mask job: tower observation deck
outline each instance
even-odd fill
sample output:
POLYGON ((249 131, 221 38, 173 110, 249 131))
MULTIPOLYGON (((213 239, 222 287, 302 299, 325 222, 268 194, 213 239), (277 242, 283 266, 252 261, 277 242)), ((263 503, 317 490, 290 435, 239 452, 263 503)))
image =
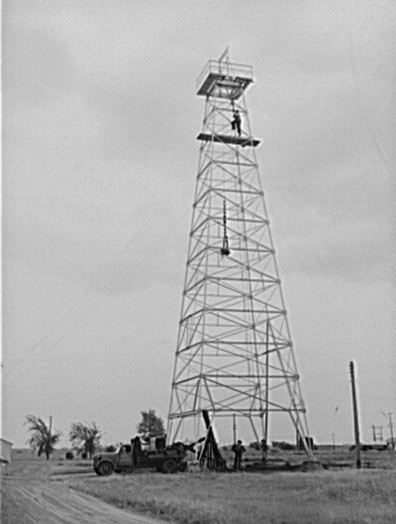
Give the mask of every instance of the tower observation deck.
POLYGON ((197 138, 200 142, 200 150, 179 327, 168 419, 168 437, 170 441, 187 439, 196 440, 207 430, 202 425, 202 413, 208 413, 220 437, 229 443, 232 435, 225 434, 232 424, 223 422, 230 418, 237 421, 238 431, 258 442, 270 439, 270 428, 274 434, 278 427, 273 415, 286 414, 292 422, 293 430, 310 456, 307 424, 287 315, 258 165, 256 150, 261 141, 252 135, 245 98, 246 90, 254 83, 252 66, 230 63, 226 55, 217 61, 210 60, 197 80, 197 95, 206 98, 202 129, 197 138))
MULTIPOLYGON (((226 111, 230 109, 244 112, 240 106, 236 109, 236 102, 243 96, 245 91, 253 81, 253 70, 251 66, 232 63, 224 60, 215 61, 210 60, 198 78, 197 83, 197 96, 204 96, 208 99, 218 100, 216 106, 218 110, 222 109, 226 111)), ((212 141, 220 143, 256 147, 261 141, 241 132, 236 134, 223 133, 223 127, 218 127, 218 133, 203 132, 198 135, 197 139, 208 142, 212 141)))
POLYGON ((253 71, 251 66, 237 64, 221 61, 210 60, 198 78, 197 83, 197 95, 202 96, 215 96, 221 98, 225 98, 229 100, 238 100, 248 86, 253 82, 253 71))

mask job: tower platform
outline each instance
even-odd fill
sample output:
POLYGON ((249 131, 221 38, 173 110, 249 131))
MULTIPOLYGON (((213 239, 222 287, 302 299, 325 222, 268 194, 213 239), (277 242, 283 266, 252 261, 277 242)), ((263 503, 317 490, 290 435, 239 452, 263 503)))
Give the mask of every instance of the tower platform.
POLYGON ((197 138, 197 140, 206 141, 211 141, 215 142, 228 144, 239 145, 243 147, 247 146, 256 147, 260 144, 260 140, 249 137, 224 135, 205 133, 200 133, 197 138))
POLYGON ((204 96, 215 96, 219 98, 224 98, 232 100, 237 100, 245 90, 253 81, 253 71, 251 66, 230 63, 210 60, 198 78, 197 83, 197 95, 204 96))

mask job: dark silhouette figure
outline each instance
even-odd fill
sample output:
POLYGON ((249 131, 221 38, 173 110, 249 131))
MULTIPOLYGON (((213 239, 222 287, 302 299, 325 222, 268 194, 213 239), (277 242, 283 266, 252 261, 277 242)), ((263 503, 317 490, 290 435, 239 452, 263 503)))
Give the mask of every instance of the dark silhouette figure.
POLYGON ((242 456, 245 451, 246 451, 242 444, 242 440, 238 440, 238 442, 232 446, 232 451, 233 451, 235 455, 234 462, 234 471, 241 470, 241 466, 242 456))
POLYGON ((233 119, 231 122, 231 124, 232 130, 236 130, 238 134, 238 136, 241 136, 241 117, 238 110, 234 110, 233 113, 233 119))
POLYGON ((131 440, 132 448, 132 461, 133 467, 137 467, 139 466, 142 449, 141 444, 140 438, 137 435, 135 438, 131 440))
POLYGON ((262 456, 262 462, 266 463, 267 457, 268 447, 266 439, 262 439, 260 445, 262 456))

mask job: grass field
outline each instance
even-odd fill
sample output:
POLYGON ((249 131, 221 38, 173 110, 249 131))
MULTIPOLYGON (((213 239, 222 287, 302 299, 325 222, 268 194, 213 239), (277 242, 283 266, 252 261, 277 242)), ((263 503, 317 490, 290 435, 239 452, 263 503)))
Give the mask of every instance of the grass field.
MULTIPOLYGON (((353 467, 341 468, 340 464, 353 466, 353 457, 342 449, 337 453, 322 453, 320 460, 331 468, 308 472, 234 473, 190 472, 174 475, 166 475, 154 473, 138 473, 122 476, 116 475, 106 478, 90 478, 76 484, 75 488, 123 508, 144 512, 181 524, 281 524, 318 524, 365 523, 392 524, 396 523, 396 453, 365 453, 362 458, 367 469, 357 470, 353 467)), ((294 457, 281 455, 293 463, 294 457)))
POLYGON ((78 489, 121 507, 147 512, 183 524, 205 524, 294 523, 314 524, 357 523, 396 523, 396 484, 394 471, 362 471, 352 470, 335 472, 250 474, 246 473, 229 474, 203 473, 172 475, 149 473, 124 476, 115 476, 104 479, 91 479, 78 485, 78 489))
MULTIPOLYGON (((93 473, 90 461, 67 461, 55 457, 49 461, 19 458, 11 464, 10 475, 27 476, 58 486, 66 490, 70 487, 79 492, 89 494, 117 507, 158 517, 162 520, 182 524, 370 524, 394 524, 396 520, 396 452, 367 452, 361 455, 365 468, 358 470, 354 467, 354 457, 343 448, 334 452, 317 452, 317 458, 329 468, 306 472, 218 473, 199 470, 170 475, 142 471, 127 475, 113 475, 109 477, 98 477, 93 473)), ((281 453, 279 457, 293 463, 304 460, 303 455, 296 456, 291 453, 281 453)), ((248 451, 248 463, 258 457, 248 451)), ((6 522, 24 522, 10 519, 6 522)))

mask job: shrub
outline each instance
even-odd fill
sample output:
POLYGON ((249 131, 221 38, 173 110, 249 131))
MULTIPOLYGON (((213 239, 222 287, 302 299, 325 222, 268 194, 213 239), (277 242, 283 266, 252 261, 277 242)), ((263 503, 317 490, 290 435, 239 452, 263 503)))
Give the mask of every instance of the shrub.
POLYGON ((284 450, 295 450, 296 446, 290 443, 282 441, 281 442, 275 441, 273 441, 272 444, 273 447, 276 448, 284 450))
POLYGON ((74 458, 74 456, 72 452, 71 451, 67 451, 65 457, 68 460, 73 460, 74 458))

